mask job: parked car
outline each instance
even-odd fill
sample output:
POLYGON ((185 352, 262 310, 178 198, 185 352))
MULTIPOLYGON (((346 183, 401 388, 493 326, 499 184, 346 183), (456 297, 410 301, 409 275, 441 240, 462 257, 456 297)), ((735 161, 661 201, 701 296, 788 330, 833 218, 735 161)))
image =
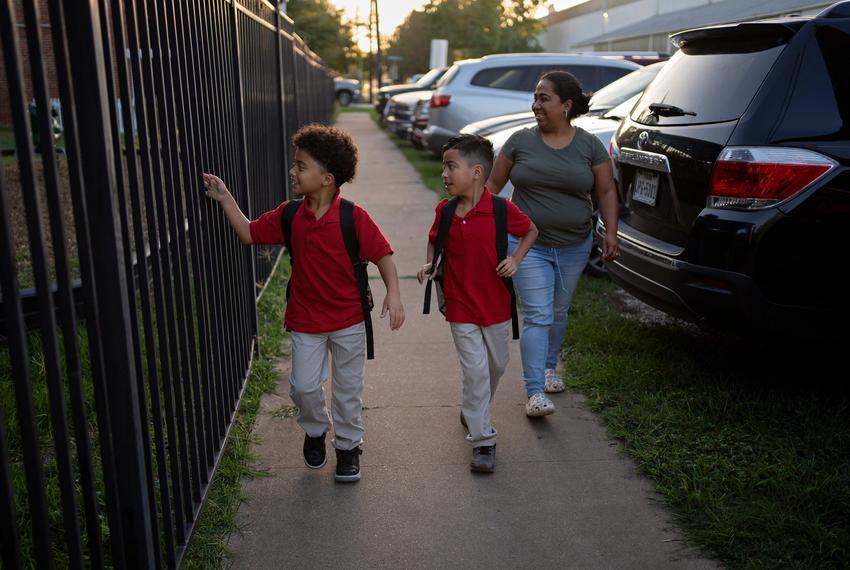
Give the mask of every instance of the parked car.
POLYGON ((421 99, 416 105, 413 112, 413 127, 410 138, 411 142, 420 149, 424 148, 423 139, 423 133, 428 124, 429 117, 430 97, 425 99, 421 99))
POLYGON ((343 106, 348 106, 349 104, 358 102, 361 94, 361 84, 359 80, 353 79, 347 79, 342 77, 338 77, 334 79, 335 89, 335 98, 338 103, 343 106))
MULTIPOLYGON (((590 111, 581 118, 591 116, 604 115, 614 108, 621 106, 623 102, 631 100, 633 105, 636 98, 659 72, 665 62, 660 62, 633 71, 595 92, 590 100, 590 111)), ((520 112, 486 118, 466 125, 460 132, 485 136, 515 125, 526 123, 534 124, 534 113, 528 110, 520 112)))
MULTIPOLYGON (((598 137, 608 149, 619 125, 640 97, 640 92, 600 117, 581 116, 573 120, 572 125, 581 128, 598 137)), ((513 133, 519 130, 536 126, 536 121, 533 115, 524 122, 511 124, 507 128, 484 135, 494 144, 494 151, 497 156, 504 144, 513 133)), ((598 236, 594 235, 594 243, 588 263, 584 272, 595 277, 603 277, 607 275, 607 269, 601 257, 598 236)), ((513 185, 509 179, 499 195, 510 197, 513 192, 513 185)), ((594 224, 598 217, 595 195, 592 195, 594 206, 594 224)))
POLYGON ((428 91, 416 91, 399 94, 392 97, 387 104, 385 121, 390 131, 402 138, 408 138, 413 128, 413 114, 415 106, 419 101, 424 99, 429 100, 432 92, 428 91))
MULTIPOLYGON (((623 201, 618 230, 622 257, 608 265, 609 274, 630 293, 667 313, 715 327, 768 335, 775 333, 797 337, 822 337, 840 333, 845 339, 850 303, 846 282, 850 220, 850 68, 845 61, 850 49, 850 2, 842 2, 811 18, 795 17, 693 29, 672 36, 678 51, 652 82, 618 130, 611 150, 620 181, 623 201)), ((600 222, 596 230, 600 239, 605 228, 600 222)))
POLYGON ((465 125, 481 119, 530 109, 533 91, 540 76, 550 70, 568 70, 577 77, 586 91, 595 91, 641 66, 621 58, 562 54, 500 54, 455 63, 439 82, 431 98, 429 124, 424 134, 428 149, 437 154, 448 139, 457 135, 465 125))
POLYGON ((626 75, 595 92, 590 100, 587 116, 597 116, 602 115, 626 101, 643 92, 664 66, 666 62, 662 61, 645 66, 626 75))
POLYGON ((375 107, 379 114, 384 115, 386 105, 390 98, 396 95, 408 92, 434 89, 438 81, 446 72, 450 68, 446 67, 432 69, 413 84, 403 84, 387 86, 382 88, 378 91, 378 95, 375 107))

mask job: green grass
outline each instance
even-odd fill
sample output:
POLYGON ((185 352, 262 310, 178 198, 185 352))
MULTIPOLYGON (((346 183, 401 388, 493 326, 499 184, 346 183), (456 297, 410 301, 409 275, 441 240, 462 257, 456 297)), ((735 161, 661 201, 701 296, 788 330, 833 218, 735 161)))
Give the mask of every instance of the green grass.
POLYGON ((13 129, 9 127, 0 127, 0 149, 12 149, 16 148, 14 133, 13 129))
MULTIPOLYGON (((410 141, 401 139, 387 132, 387 136, 392 140, 412 166, 416 169, 425 185, 430 189, 442 197, 448 197, 442 179, 442 160, 429 152, 415 147, 410 141)), ((380 120, 380 115, 373 109, 369 109, 370 115, 378 126, 382 129, 386 131, 380 120)))
POLYGON ((682 325, 650 325, 624 317, 618 288, 609 282, 584 278, 574 299, 564 357, 568 386, 584 393, 592 410, 604 417, 611 435, 622 440, 624 448, 653 480, 690 544, 732 568, 847 568, 850 562, 850 399, 838 355, 785 340, 778 345, 758 344, 741 339, 708 335, 682 325))
POLYGON ((182 569, 226 568, 229 553, 227 547, 228 538, 235 529, 235 518, 239 507, 246 498, 241 488, 246 478, 264 476, 266 472, 255 469, 250 447, 254 441, 253 429, 262 396, 274 390, 279 379, 279 373, 275 368, 275 361, 288 355, 284 348, 284 340, 287 335, 283 328, 282 317, 285 304, 285 286, 289 273, 289 259, 285 256, 272 277, 258 305, 260 356, 254 360, 241 405, 206 501, 203 507, 184 559, 182 569))

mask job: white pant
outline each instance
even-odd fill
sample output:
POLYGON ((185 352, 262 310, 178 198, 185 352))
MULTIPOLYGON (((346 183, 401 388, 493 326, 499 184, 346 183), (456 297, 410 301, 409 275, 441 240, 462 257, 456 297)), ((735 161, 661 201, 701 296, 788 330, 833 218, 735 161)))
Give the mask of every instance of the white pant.
POLYGON ((486 327, 481 327, 473 324, 461 323, 450 323, 452 333, 463 373, 463 399, 462 410, 469 432, 467 439, 474 447, 494 445, 496 440, 497 432, 492 426, 489 408, 500 380, 507 366, 509 359, 509 341, 511 330, 511 320, 486 327))
POLYGON ((362 395, 366 356, 365 351, 366 345, 365 326, 362 322, 347 328, 327 333, 312 334, 293 332, 291 336, 292 362, 290 377, 290 396, 299 409, 297 421, 310 437, 319 437, 330 429, 330 422, 325 402, 324 385, 328 378, 328 351, 332 357, 332 407, 334 434, 334 447, 341 450, 350 450, 360 445, 363 439, 362 410, 362 395))

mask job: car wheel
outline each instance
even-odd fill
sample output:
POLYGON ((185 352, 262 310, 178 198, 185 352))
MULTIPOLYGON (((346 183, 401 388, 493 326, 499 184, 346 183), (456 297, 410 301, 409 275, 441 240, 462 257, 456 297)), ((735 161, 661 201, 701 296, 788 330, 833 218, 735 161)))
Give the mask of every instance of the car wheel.
POLYGON ((342 106, 348 106, 352 101, 352 96, 351 92, 347 91, 342 91, 337 94, 337 99, 338 103, 342 106))

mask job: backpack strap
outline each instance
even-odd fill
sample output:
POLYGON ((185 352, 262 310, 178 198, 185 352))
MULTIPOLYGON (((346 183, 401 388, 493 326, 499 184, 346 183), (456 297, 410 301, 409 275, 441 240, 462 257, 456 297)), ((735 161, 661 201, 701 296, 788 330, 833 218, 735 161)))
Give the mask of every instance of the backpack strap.
MULTIPOLYGON (((496 244, 497 262, 501 263, 507 256, 508 243, 507 218, 507 203, 506 199, 499 196, 493 195, 492 200, 496 230, 496 244)), ((511 278, 505 278, 504 282, 510 294, 513 339, 519 339, 519 326, 517 309, 516 296, 512 280, 511 278)))
POLYGON ((367 360, 374 359, 374 345, 373 326, 371 318, 371 312, 373 305, 372 294, 369 286, 367 268, 368 262, 359 258, 359 242, 356 231, 354 219, 354 202, 340 198, 340 220, 342 235, 348 255, 353 266, 362 308, 366 330, 367 350, 367 360))
MULTIPOLYGON (((432 260, 431 275, 436 275, 438 267, 433 263, 443 262, 442 255, 444 247, 445 241, 448 235, 457 205, 457 200, 453 198, 447 201, 441 211, 437 235, 434 244, 434 250, 432 260)), ((423 314, 430 314, 431 296, 432 285, 433 279, 428 279, 426 286, 423 310, 423 314)))
MULTIPOLYGON (((295 254, 291 244, 292 226, 293 219, 303 202, 303 198, 290 200, 284 208, 281 221, 285 247, 289 254, 291 262, 291 266, 294 266, 295 260, 295 254)), ((286 292, 286 299, 289 300, 290 296, 290 290, 291 276, 287 283, 286 292)))

